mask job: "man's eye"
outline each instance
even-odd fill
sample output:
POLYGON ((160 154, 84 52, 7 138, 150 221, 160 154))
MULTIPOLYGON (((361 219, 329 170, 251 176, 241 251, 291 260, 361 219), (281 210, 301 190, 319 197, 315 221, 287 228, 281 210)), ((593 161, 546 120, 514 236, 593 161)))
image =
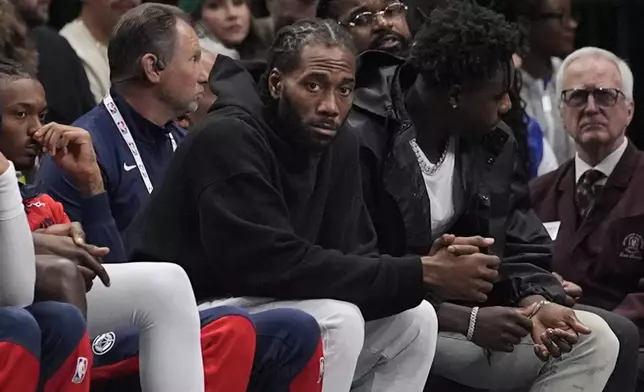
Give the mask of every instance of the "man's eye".
POLYGON ((352 94, 353 90, 352 88, 348 87, 343 87, 341 88, 340 89, 340 93, 341 95, 346 97, 352 94))
POLYGON ((308 83, 308 87, 310 91, 315 92, 319 91, 321 88, 321 86, 317 83, 313 82, 309 82, 311 83, 308 83))
POLYGON ((358 26, 362 27, 370 25, 373 21, 373 14, 370 12, 365 12, 355 16, 352 21, 356 26, 358 26))
POLYGON ((20 119, 21 119, 25 118, 27 114, 23 111, 20 111, 16 113, 16 117, 20 119))

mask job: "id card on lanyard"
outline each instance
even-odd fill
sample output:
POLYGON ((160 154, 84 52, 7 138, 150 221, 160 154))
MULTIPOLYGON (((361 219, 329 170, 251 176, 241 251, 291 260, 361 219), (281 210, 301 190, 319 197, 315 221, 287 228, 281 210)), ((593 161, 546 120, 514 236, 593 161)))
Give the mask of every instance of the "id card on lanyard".
MULTIPOLYGON (((108 92, 103 101, 103 102, 109 113, 114 123, 117 127, 123 139, 126 143, 129 149, 141 176, 142 179, 149 193, 151 194, 153 190, 153 186, 150 179, 146 168, 139 153, 138 148, 129 129, 129 128, 109 92, 108 92)), ((168 135, 172 145, 173 152, 176 150, 177 146, 176 142, 171 132, 168 135)))

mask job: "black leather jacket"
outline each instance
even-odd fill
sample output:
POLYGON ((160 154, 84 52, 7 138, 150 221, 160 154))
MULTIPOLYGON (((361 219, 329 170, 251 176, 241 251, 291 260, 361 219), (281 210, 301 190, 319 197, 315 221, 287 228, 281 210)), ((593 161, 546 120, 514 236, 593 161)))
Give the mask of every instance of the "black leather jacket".
MULTIPOLYGON (((347 131, 353 132, 359 137, 364 194, 378 237, 380 252, 394 255, 415 254, 423 255, 427 254, 436 235, 432 234, 430 204, 423 177, 409 141, 415 137, 416 129, 408 117, 402 103, 403 91, 415 81, 414 73, 405 66, 403 60, 381 52, 367 52, 361 56, 353 109, 345 125, 347 131)), ((495 238, 495 244, 488 250, 501 258, 500 278, 489 298, 488 305, 512 305, 528 295, 540 295, 562 304, 565 296, 562 286, 549 271, 552 256, 550 239, 542 224, 531 208, 527 184, 522 179, 522 166, 519 161, 516 142, 509 127, 503 123, 478 141, 458 140, 455 170, 459 189, 454 194, 455 220, 447 232, 460 236, 480 235, 495 238)))

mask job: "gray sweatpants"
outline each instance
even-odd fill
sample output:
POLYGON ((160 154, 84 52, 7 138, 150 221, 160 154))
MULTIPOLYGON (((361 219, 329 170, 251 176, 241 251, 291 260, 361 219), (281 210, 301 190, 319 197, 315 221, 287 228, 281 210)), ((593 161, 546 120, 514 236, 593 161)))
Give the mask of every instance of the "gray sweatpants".
POLYGON ((565 354, 559 359, 550 359, 545 363, 540 361, 534 353, 532 340, 528 335, 511 353, 493 352, 489 359, 484 349, 470 342, 462 335, 454 333, 440 333, 432 373, 467 386, 489 390, 509 390, 539 392, 561 392, 570 391, 601 392, 606 384, 614 368, 618 356, 619 344, 617 338, 603 319, 594 314, 582 311, 575 311, 580 322, 592 330, 591 335, 580 335, 579 341, 570 353, 565 354))
POLYGON ((424 300, 418 307, 406 311, 397 315, 365 323, 360 311, 355 305, 341 301, 329 300, 276 301, 271 299, 243 297, 223 299, 200 304, 199 309, 205 309, 217 306, 229 305, 244 308, 253 313, 278 308, 295 308, 305 311, 317 319, 321 327, 324 345, 325 363, 323 385, 323 392, 421 392, 426 381, 432 362, 436 345, 438 322, 434 308, 424 300))
POLYGON ((189 279, 183 269, 174 264, 137 262, 122 264, 103 264, 111 279, 111 287, 105 288, 100 281, 95 280, 93 287, 87 296, 88 304, 88 325, 90 337, 122 328, 135 327, 140 330, 139 348, 140 372, 142 391, 165 392, 203 392, 205 387, 200 337, 200 322, 195 299, 189 279))

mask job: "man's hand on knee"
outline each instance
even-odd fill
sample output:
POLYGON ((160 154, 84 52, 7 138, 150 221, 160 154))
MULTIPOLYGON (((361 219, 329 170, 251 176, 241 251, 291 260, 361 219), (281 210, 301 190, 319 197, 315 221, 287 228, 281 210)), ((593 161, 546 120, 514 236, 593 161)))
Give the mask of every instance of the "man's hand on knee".
POLYGON ((537 306, 532 317, 533 324, 532 337, 535 344, 535 353, 541 360, 545 361, 551 356, 556 358, 560 357, 562 353, 571 352, 573 345, 577 343, 579 334, 589 335, 592 331, 582 324, 577 318, 573 310, 557 304, 546 302, 537 306))

